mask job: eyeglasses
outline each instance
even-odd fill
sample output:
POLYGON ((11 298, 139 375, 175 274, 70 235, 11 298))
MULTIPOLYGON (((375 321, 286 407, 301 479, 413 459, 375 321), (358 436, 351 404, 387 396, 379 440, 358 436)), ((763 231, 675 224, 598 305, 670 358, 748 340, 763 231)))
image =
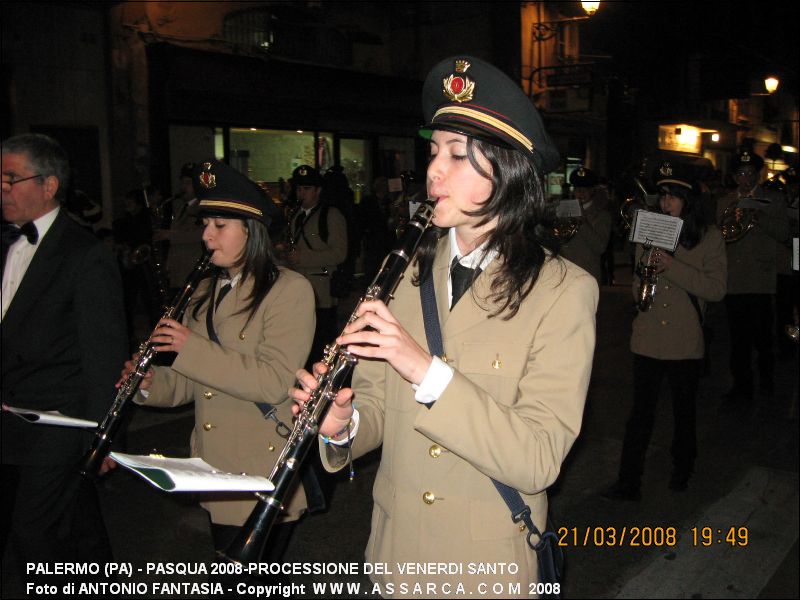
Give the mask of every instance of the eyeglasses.
POLYGON ((43 177, 41 174, 38 174, 18 179, 11 179, 2 181, 2 184, 11 187, 16 184, 33 179, 43 177))

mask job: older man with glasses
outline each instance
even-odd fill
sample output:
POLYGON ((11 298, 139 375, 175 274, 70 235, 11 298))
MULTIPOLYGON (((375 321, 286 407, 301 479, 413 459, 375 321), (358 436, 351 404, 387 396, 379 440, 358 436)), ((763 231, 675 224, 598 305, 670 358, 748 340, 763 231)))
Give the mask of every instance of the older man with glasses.
POLYGON ((54 139, 41 134, 25 134, 6 139, 2 145, 2 185, 0 189, 3 221, 2 330, 2 511, 0 543, 14 553, 21 570, 29 563, 100 562, 112 560, 111 553, 93 482, 80 477, 76 465, 91 441, 91 430, 32 424, 5 410, 9 407, 46 411, 56 410, 68 416, 97 421, 102 418, 114 395, 120 365, 124 362, 127 346, 120 277, 114 257, 102 243, 72 220, 60 206, 69 176, 68 155, 54 139))

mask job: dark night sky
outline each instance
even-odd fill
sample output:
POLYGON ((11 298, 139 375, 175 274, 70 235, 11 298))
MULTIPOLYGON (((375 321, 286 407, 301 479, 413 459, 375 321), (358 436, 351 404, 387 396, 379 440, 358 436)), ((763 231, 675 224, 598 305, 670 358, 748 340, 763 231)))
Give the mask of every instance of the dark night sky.
POLYGON ((761 77, 768 71, 776 73, 786 87, 796 92, 800 59, 800 3, 778 1, 768 2, 673 2, 669 1, 611 2, 606 1, 592 18, 582 24, 583 42, 582 53, 609 54, 614 57, 616 70, 635 86, 653 90, 676 74, 677 65, 685 65, 687 56, 702 54, 705 58, 708 75, 735 88, 744 84, 749 76, 761 77))

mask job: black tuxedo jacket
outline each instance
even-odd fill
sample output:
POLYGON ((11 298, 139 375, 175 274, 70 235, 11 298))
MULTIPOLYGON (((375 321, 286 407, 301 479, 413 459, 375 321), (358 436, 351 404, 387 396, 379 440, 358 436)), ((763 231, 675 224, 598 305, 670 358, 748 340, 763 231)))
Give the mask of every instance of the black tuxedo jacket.
MULTIPOLYGON (((128 352, 119 268, 110 251, 97 239, 71 220, 62 207, 52 226, 43 238, 2 322, 1 342, 2 374, 2 403, 39 410, 58 410, 68 416, 101 420, 115 396, 115 386, 128 352)), ((91 442, 93 430, 30 424, 7 412, 2 412, 2 462, 7 464, 40 465, 76 462, 91 442)))

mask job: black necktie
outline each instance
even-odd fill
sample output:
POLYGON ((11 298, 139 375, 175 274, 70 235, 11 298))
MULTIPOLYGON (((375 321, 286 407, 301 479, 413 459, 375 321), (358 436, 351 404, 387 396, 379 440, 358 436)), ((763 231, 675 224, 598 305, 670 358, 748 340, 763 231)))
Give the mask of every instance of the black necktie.
POLYGON ((38 230, 33 222, 27 222, 20 227, 4 222, 2 230, 2 244, 7 247, 11 245, 24 235, 30 244, 36 244, 38 237, 38 230))
POLYGON ((216 300, 215 305, 215 311, 217 310, 223 299, 232 288, 231 284, 230 282, 223 285, 220 289, 219 294, 216 300))
POLYGON ((463 266, 458 262, 458 257, 455 257, 451 266, 451 270, 450 274, 451 278, 452 296, 451 311, 459 299, 470 286, 472 282, 480 273, 480 269, 474 269, 463 266))
POLYGON ((308 213, 307 213, 301 209, 301 210, 296 219, 294 224, 294 228, 293 243, 296 244, 301 236, 304 230, 304 226, 306 221, 307 221, 308 213))

